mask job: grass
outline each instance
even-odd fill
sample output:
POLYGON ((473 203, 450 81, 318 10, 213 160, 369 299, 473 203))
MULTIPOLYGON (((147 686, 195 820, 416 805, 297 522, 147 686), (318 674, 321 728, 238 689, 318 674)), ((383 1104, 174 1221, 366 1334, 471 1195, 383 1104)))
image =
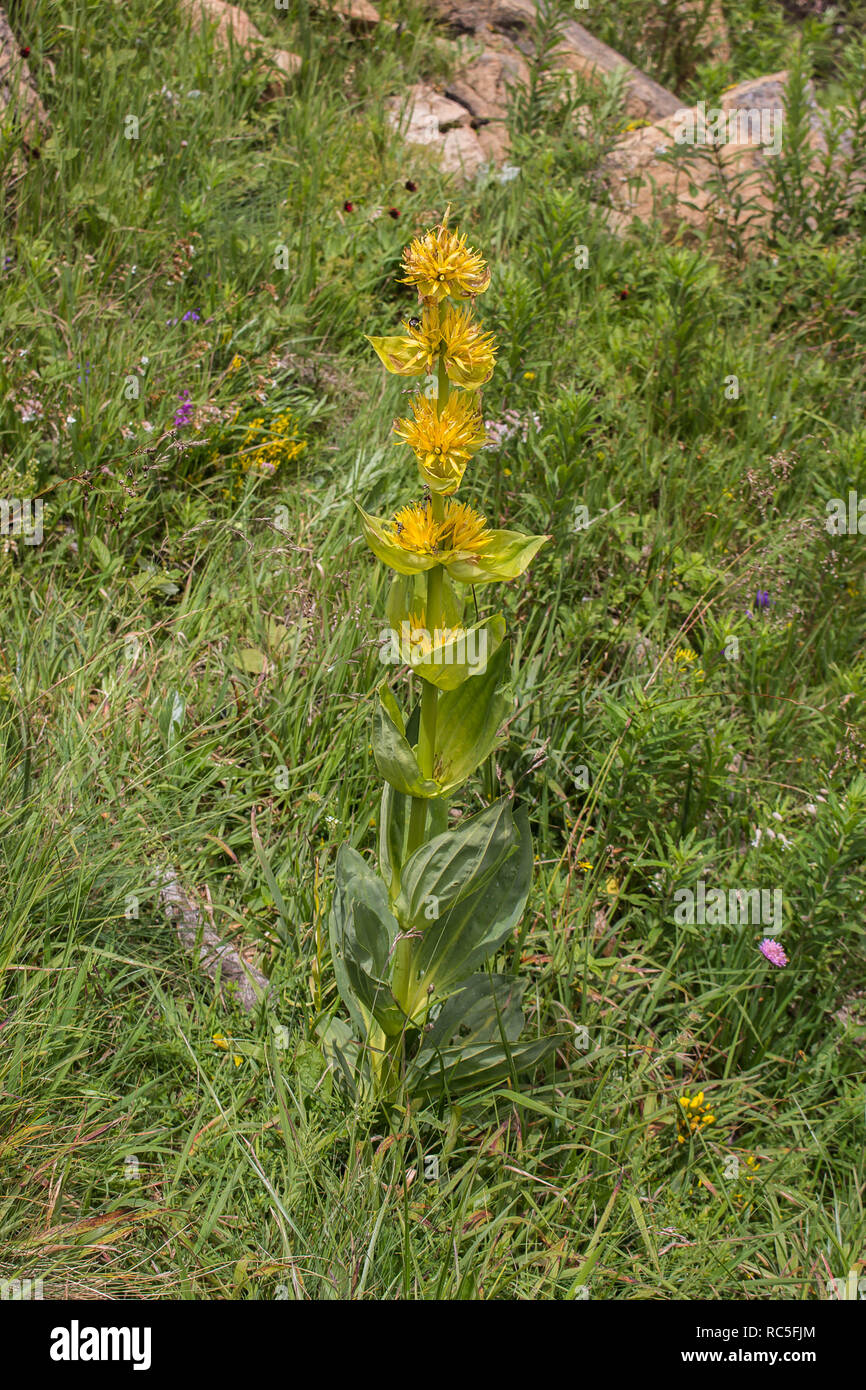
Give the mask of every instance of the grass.
MULTIPOLYGON (((866 487, 866 266, 857 204, 808 232, 789 205, 756 257, 664 240, 648 226, 619 241, 603 229, 594 168, 625 122, 613 88, 590 93, 591 133, 577 135, 570 101, 544 80, 514 116, 516 180, 456 187, 387 129, 382 99, 445 68, 429 19, 406 3, 381 6, 403 28, 359 38, 319 11, 248 6, 261 29, 305 59, 291 98, 261 100, 268 76, 236 52, 218 69, 205 36, 186 33, 170 0, 148 7, 148 28, 128 5, 28 2, 9 9, 54 121, 38 160, 6 137, 4 159, 0 494, 45 500, 43 545, 7 544, 0 558, 0 966, 0 1277, 42 1278, 47 1298, 821 1299, 863 1264, 862 1075, 866 1037, 862 865, 866 843, 864 548, 859 536, 827 534, 825 503, 866 487), (368 735, 385 593, 383 576, 362 545, 351 498, 377 513, 412 495, 412 467, 388 440, 401 383, 384 376, 362 333, 390 333, 412 302, 395 277, 401 246, 449 203, 495 272, 481 310, 501 349, 484 416, 516 412, 527 427, 478 459, 468 487, 488 516, 554 537, 521 583, 505 589, 517 698, 500 752, 464 797, 470 808, 513 788, 530 809, 538 862, 529 912, 501 962, 528 975, 531 1031, 574 1030, 574 1042, 524 1084, 386 1118, 348 1105, 323 1069, 314 1022, 339 1010, 324 931, 336 849, 343 840, 374 854, 379 784, 368 735), (193 966, 161 912, 156 882, 172 865, 208 920, 270 975, 272 1004, 250 1018, 193 966), (786 968, 776 971, 757 951, 761 928, 679 923, 675 893, 698 884, 782 890, 786 968), (716 1123, 678 1144, 680 1098, 704 1091, 716 1123)), ((736 58, 750 22, 761 26, 761 71, 789 60, 808 27, 741 0, 727 7, 736 58)), ((845 33, 816 64, 829 103, 858 44, 845 33)), ((659 81, 671 75, 651 51, 640 58, 659 81)))

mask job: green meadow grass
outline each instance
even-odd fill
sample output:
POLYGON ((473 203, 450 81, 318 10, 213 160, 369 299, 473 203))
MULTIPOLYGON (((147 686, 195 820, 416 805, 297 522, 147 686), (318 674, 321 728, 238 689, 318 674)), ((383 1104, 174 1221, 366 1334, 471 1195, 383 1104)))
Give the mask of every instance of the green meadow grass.
MULTIPOLYGON (((43 498, 45 540, 0 552, 0 1278, 42 1278, 46 1298, 820 1299, 864 1264, 863 1136, 866 542, 825 529, 826 502, 866 488, 866 265, 859 203, 812 233, 795 199, 757 256, 664 240, 646 225, 619 241, 606 232, 595 167, 625 122, 615 86, 581 95, 594 116, 587 136, 545 67, 513 114, 515 179, 456 186, 387 128, 383 99, 448 68, 424 12, 401 2, 380 7, 402 27, 365 39, 300 3, 287 12, 248 6, 260 29, 305 60, 289 97, 262 100, 268 76, 236 52, 218 67, 208 38, 186 32, 171 0, 141 6, 37 0, 9 8, 54 122, 37 159, 4 133, 0 298, 0 495, 43 498), (352 498, 381 513, 414 495, 413 467, 388 436, 402 384, 385 376, 361 335, 393 331, 412 300, 397 279, 400 248, 452 203, 452 218, 491 261, 494 282, 478 308, 499 341, 499 366, 483 400, 488 420, 516 411, 527 427, 474 461, 461 495, 503 524, 552 534, 524 581, 504 588, 516 701, 499 752, 462 798, 468 808, 513 789, 529 808, 538 860, 529 911, 499 963, 528 975, 529 1030, 575 1035, 538 1074, 462 1100, 385 1117, 348 1104, 323 1070, 314 1023, 341 1008, 328 961, 326 919, 336 849, 344 840, 374 855, 379 783, 369 741, 386 579, 362 543, 352 498), (156 883, 170 866, 218 931, 271 977, 271 1005, 249 1017, 193 966, 161 911, 156 883), (782 889, 786 969, 771 967, 757 950, 761 927, 679 924, 674 894, 703 880, 718 887, 782 889), (679 1097, 702 1090, 716 1123, 678 1144, 679 1097), (254 450, 276 438, 303 445, 271 449, 274 474, 257 467, 254 450)), ((776 6, 731 4, 732 71, 705 73, 699 52, 682 62, 686 96, 800 59, 830 103, 863 58, 855 34, 785 21, 776 6)), ((658 80, 673 80, 665 51, 637 55, 658 80)))

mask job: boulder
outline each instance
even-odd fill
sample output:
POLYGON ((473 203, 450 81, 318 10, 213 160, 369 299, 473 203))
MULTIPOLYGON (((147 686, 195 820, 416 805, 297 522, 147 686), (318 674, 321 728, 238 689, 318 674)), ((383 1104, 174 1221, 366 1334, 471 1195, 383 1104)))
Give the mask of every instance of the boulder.
POLYGON ((442 136, 456 128, 467 127, 471 124, 471 115, 467 108, 441 94, 426 83, 417 83, 403 96, 393 98, 386 103, 389 121, 393 128, 400 130, 408 144, 427 145, 444 143, 442 136))
MULTIPOLYGON (((596 39, 576 21, 567 21, 562 30, 562 40, 556 55, 556 65, 561 69, 575 71, 591 81, 598 81, 618 69, 625 69, 628 74, 626 85, 626 110, 633 118, 654 120, 674 113, 681 106, 678 98, 647 76, 608 46, 596 39)), ((489 48, 491 38, 498 38, 497 48, 500 53, 510 51, 516 57, 530 58, 534 51, 533 31, 537 18, 537 7, 534 0, 430 0, 432 9, 456 34, 474 34, 489 48)))
POLYGON ((41 101, 27 62, 21 51, 21 47, 8 22, 4 12, 0 9, 0 119, 7 120, 10 109, 13 113, 24 144, 35 149, 50 130, 50 121, 41 101))
MULTIPOLYGON (((777 122, 784 142, 785 70, 739 83, 722 94, 717 110, 725 113, 724 137, 718 147, 719 169, 736 190, 736 204, 727 205, 713 186, 718 174, 705 136, 703 146, 707 157, 670 160, 665 157, 694 141, 681 139, 684 131, 694 132, 696 148, 701 145, 700 130, 712 137, 714 112, 700 105, 681 109, 675 114, 628 133, 614 146, 600 168, 613 202, 610 225, 621 231, 632 221, 659 217, 671 229, 683 223, 700 231, 708 228, 711 218, 725 226, 737 226, 750 237, 770 222, 773 205, 768 188, 767 167, 775 155, 777 122)), ((806 89, 810 107, 810 145, 818 158, 827 148, 821 113, 810 86, 806 89)))
MULTIPOLYGON (((227 51, 232 42, 247 53, 261 52, 269 69, 274 65, 288 79, 301 67, 300 56, 286 50, 272 47, 243 9, 224 0, 181 0, 181 13, 187 17, 194 26, 199 28, 216 25, 215 42, 217 47, 227 51)), ((273 75, 267 89, 271 95, 284 94, 288 83, 273 75)))

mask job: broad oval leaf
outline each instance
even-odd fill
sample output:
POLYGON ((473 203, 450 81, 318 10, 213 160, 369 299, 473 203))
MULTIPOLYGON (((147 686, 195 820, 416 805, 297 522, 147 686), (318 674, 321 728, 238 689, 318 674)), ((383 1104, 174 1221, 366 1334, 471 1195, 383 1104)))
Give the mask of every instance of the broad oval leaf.
POLYGON ((356 851, 343 844, 337 854, 335 890, 329 920, 329 933, 333 963, 338 989, 353 1019, 365 1036, 370 1032, 370 1019, 374 1017, 386 1034, 393 1035, 402 1031, 406 1018, 393 997, 389 984, 392 950, 399 927, 390 910, 386 886, 356 851))

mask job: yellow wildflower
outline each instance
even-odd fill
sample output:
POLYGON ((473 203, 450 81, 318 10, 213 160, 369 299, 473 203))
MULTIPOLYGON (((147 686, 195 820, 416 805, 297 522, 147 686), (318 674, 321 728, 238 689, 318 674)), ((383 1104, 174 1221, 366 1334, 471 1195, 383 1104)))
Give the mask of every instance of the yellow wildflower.
POLYGON ((460 484, 468 459, 484 445, 486 437, 480 412, 471 396, 453 393, 440 413, 436 402, 424 396, 413 396, 411 403, 414 419, 401 418, 395 421, 394 432, 415 451, 422 479, 438 494, 452 494, 460 484))
POLYGON ((715 1123, 717 1119, 711 1111, 709 1102, 704 1100, 704 1091, 699 1091, 695 1097, 684 1095, 679 1098, 679 1104, 681 1108, 677 1115, 678 1143, 684 1143, 685 1139, 715 1123))
POLYGON ((412 503, 398 510, 390 527, 389 539, 404 550, 421 555, 435 555, 444 562, 453 558, 455 554, 479 554, 490 543, 490 534, 485 519, 466 504, 449 498, 446 502, 443 521, 434 520, 431 503, 412 503))
POLYGON ((421 299, 431 299, 438 302, 449 296, 462 299, 470 298, 487 290, 490 282, 490 272, 481 256, 466 246, 466 237, 447 229, 447 215, 442 224, 411 243, 403 252, 403 268, 406 273, 402 282, 417 287, 421 299))

